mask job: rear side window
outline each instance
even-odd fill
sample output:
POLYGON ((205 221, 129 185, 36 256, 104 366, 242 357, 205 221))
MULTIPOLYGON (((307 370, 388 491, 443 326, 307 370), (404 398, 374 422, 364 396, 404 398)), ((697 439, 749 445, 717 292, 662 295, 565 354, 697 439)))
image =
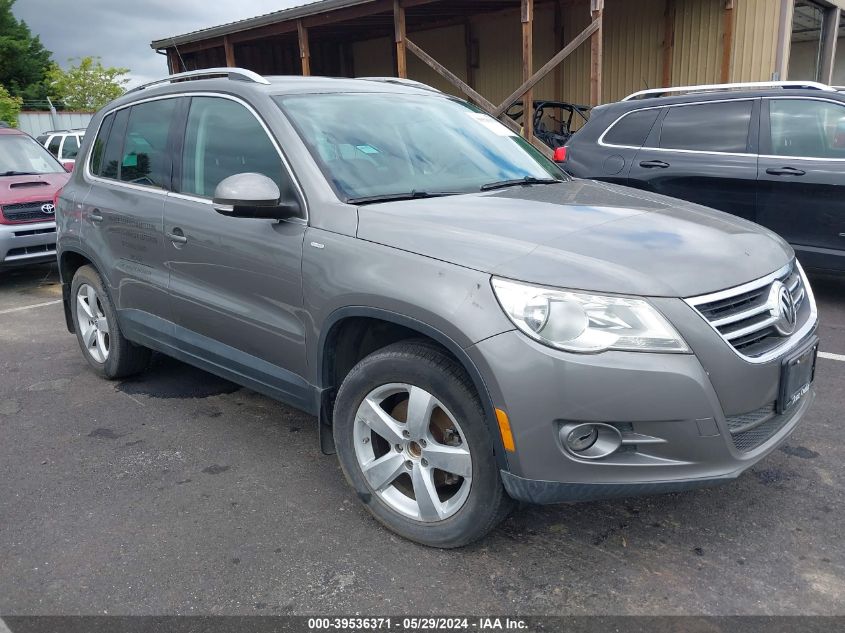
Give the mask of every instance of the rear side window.
POLYGON ((57 135, 52 137, 48 145, 48 149, 53 155, 58 157, 60 148, 60 144, 63 137, 57 135))
POLYGON ((632 112, 625 115, 608 130, 603 140, 606 144, 640 147, 643 145, 655 122, 660 112, 660 107, 632 112))
POLYGON ((125 108, 117 112, 114 118, 104 150, 103 155, 101 168, 99 173, 102 177, 116 179, 118 174, 126 126, 129 116, 129 109, 125 108))
POLYGON ((772 154, 780 156, 823 158, 845 158, 845 105, 824 101, 805 99, 774 99, 769 102, 772 154))
POLYGON ((212 197, 219 182, 232 175, 248 172, 264 174, 276 182, 282 193, 290 192, 291 186, 279 154, 262 126, 253 114, 242 105, 231 100, 212 97, 194 97, 191 101, 187 124, 183 154, 181 192, 204 197, 212 197))
POLYGON ((171 162, 167 147, 170 126, 177 101, 173 99, 162 99, 131 106, 120 162, 119 179, 126 182, 162 188, 168 188, 171 170, 171 162))
POLYGON ((753 102, 748 100, 670 107, 663 122, 659 146, 666 149, 678 149, 720 152, 743 153, 747 151, 748 140, 753 102))

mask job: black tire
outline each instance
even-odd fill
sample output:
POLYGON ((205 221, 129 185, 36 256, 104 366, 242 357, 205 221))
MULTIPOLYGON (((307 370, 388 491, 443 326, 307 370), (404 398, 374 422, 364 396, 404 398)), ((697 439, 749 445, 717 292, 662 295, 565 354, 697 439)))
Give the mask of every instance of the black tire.
POLYGON ((366 357, 353 368, 341 385, 335 404, 333 425, 335 446, 343 472, 359 498, 377 520, 401 536, 424 545, 442 548, 460 547, 482 538, 507 516, 513 504, 502 485, 484 412, 475 389, 466 374, 456 361, 440 348, 424 341, 406 341, 390 345, 366 357), (365 478, 355 452, 354 426, 356 414, 365 397, 376 388, 391 383, 405 383, 425 389, 450 410, 458 421, 472 457, 472 478, 468 496, 460 509, 446 519, 426 523, 404 515, 392 508, 375 493, 365 478))
POLYGON ((147 367, 151 354, 150 349, 135 344, 124 338, 118 324, 116 312, 99 273, 90 264, 79 268, 73 276, 70 296, 72 317, 77 339, 84 357, 95 372, 106 379, 117 379, 139 373, 147 367), (77 294, 83 283, 95 289, 102 312, 108 323, 108 354, 104 362, 100 362, 91 355, 83 341, 77 306, 77 294))

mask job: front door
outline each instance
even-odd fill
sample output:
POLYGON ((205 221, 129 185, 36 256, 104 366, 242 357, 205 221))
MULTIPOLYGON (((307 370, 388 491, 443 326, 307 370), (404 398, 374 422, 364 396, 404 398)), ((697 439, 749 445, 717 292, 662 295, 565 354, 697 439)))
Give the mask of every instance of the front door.
POLYGON ((756 120, 760 100, 746 99, 670 106, 654 127, 633 162, 628 178, 628 185, 689 201, 749 219, 754 220, 757 168, 757 158, 754 147, 756 136, 752 121, 756 120))
POLYGON ((811 259, 845 249, 845 103, 815 98, 774 98, 765 100, 761 144, 761 154, 758 173, 758 222, 781 235, 811 259))
POLYGON ((300 218, 284 221, 227 217, 216 212, 211 202, 217 184, 228 176, 248 172, 265 174, 277 183, 284 195, 299 195, 280 152, 256 113, 238 100, 214 96, 191 97, 180 164, 174 176, 174 192, 168 196, 165 209, 165 227, 171 298, 178 343, 189 353, 226 368, 248 380, 275 391, 277 396, 304 407, 309 394, 305 380, 305 327, 300 317, 303 301, 301 263, 306 221, 300 218))

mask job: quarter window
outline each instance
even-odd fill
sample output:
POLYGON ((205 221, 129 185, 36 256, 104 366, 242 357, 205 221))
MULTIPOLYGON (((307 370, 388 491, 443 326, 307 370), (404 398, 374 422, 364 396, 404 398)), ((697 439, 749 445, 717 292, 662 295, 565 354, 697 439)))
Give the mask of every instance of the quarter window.
POLYGON ((62 158, 67 159, 75 159, 79 150, 78 138, 75 136, 66 136, 62 148, 62 158))
POLYGON ((105 146, 99 174, 106 178, 117 179, 126 126, 129 116, 129 108, 124 108, 117 112, 115 116, 108 136, 108 140, 105 146))
POLYGON ((53 155, 58 157, 60 148, 60 145, 62 137, 57 135, 52 137, 49 142, 48 149, 53 155))
POLYGON ((806 99, 774 99, 769 102, 772 155, 784 156, 823 158, 845 158, 845 106, 830 102, 806 99))
POLYGON ((112 124, 115 115, 110 114, 103 119, 91 152, 90 167, 91 174, 100 175, 103 158, 103 154, 112 124))
POLYGON ((749 100, 735 101, 670 107, 663 122, 659 144, 660 148, 720 152, 745 153, 747 149, 753 102, 749 100))
POLYGON ((606 144, 640 147, 643 145, 655 122, 660 112, 658 107, 645 110, 636 111, 626 115, 610 128, 604 138, 606 144))
POLYGON ((241 104, 227 99, 211 97, 193 97, 190 104, 183 154, 181 192, 208 198, 213 197, 215 188, 223 179, 236 174, 250 172, 263 174, 275 181, 283 193, 290 193, 291 185, 285 174, 280 156, 264 129, 254 115, 241 104))

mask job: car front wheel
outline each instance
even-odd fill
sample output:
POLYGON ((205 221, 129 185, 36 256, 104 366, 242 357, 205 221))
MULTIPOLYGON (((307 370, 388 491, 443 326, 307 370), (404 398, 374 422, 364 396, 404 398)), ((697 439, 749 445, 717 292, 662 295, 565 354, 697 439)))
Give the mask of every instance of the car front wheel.
POLYGON ((442 350, 426 343, 401 342, 375 352, 357 364, 343 382, 335 404, 334 433, 337 452, 346 477, 370 512, 390 529, 405 537, 426 545, 448 548, 465 545, 486 535, 507 513, 511 503, 502 487, 483 410, 473 387, 460 366, 442 350))

